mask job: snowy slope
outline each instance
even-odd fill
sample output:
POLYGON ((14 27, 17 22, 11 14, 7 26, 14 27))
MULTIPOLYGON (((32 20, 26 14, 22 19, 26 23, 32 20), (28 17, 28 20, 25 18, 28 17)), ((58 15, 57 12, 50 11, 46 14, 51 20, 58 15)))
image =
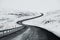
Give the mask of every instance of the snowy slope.
MULTIPOLYGON (((13 11, 13 13, 9 12, 8 14, 7 12, 4 14, 5 13, 1 14, 0 15, 0 30, 2 30, 9 29, 17 27, 21 27, 22 25, 17 24, 16 22, 22 20, 30 18, 36 16, 38 16, 38 14, 31 12, 18 12, 14 13, 13 11)), ((40 13, 39 12, 39 14, 40 14, 40 13)))
POLYGON ((27 20, 29 21, 24 21, 23 24, 30 25, 32 25, 40 27, 52 32, 53 33, 60 37, 60 10, 56 10, 58 11, 47 12, 44 16, 36 18, 37 19, 27 20))

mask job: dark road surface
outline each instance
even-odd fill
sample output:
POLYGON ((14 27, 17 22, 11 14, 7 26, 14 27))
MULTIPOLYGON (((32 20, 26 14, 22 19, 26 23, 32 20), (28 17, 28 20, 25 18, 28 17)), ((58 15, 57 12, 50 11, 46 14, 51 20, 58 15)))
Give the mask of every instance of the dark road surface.
MULTIPOLYGON (((5 36, 0 38, 0 40, 60 40, 60 38, 59 38, 50 32, 46 30, 35 26, 27 25, 22 24, 23 21, 29 20, 31 19, 25 19, 27 20, 23 20, 16 23, 20 23, 18 24, 25 26, 24 28, 11 34, 5 36)), ((42 16, 37 16, 40 17, 42 16)), ((30 18, 33 19, 34 19, 34 18, 30 18)), ((34 17, 36 18, 38 17, 34 17)))
POLYGON ((60 39, 53 34, 43 29, 33 26, 26 26, 24 29, 20 30, 9 35, 5 36, 1 38, 0 39, 1 40, 60 40, 60 39))

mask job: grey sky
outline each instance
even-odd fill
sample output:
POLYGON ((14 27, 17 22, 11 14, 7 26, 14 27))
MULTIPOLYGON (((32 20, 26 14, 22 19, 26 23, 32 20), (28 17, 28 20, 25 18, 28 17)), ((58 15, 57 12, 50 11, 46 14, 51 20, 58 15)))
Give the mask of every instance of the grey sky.
POLYGON ((24 10, 37 11, 43 12, 55 10, 59 10, 60 8, 60 0, 0 0, 0 10, 5 9, 10 9, 13 10, 11 9, 17 10, 15 9, 21 10, 19 9, 24 10))

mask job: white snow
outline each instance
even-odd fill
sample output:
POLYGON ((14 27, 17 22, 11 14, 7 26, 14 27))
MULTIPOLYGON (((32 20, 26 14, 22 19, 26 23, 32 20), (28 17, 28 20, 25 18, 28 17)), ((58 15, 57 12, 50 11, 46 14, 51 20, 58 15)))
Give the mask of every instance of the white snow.
MULTIPOLYGON (((33 12, 25 12, 21 11, 23 12, 17 12, 13 13, 15 12, 9 13, 11 12, 5 12, 5 15, 4 13, 2 14, 0 14, 0 30, 10 29, 12 28, 19 27, 23 26, 18 24, 15 22, 26 19, 40 15, 40 13, 37 14, 33 12), (18 19, 18 15, 15 15, 16 14, 27 14, 31 16, 23 16, 19 15, 20 17, 18 19), (14 15, 10 15, 13 14, 14 14, 14 15)), ((2 13, 4 11, 0 12, 2 13)))
POLYGON ((15 19, 17 19, 17 17, 13 15, 0 15, 0 28, 1 26, 0 30, 10 29, 11 28, 20 27, 22 25, 19 25, 15 22, 19 21, 15 19))
POLYGON ((22 22, 24 23, 22 24, 31 25, 32 25, 40 27, 45 29, 55 34, 60 37, 60 11, 53 11, 55 12, 50 12, 46 13, 43 17, 41 17, 34 19, 22 22))

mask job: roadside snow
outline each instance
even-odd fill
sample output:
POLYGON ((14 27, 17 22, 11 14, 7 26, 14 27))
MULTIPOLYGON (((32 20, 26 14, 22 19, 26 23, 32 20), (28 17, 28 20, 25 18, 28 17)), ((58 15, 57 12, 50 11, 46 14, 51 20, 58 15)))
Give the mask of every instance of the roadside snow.
POLYGON ((11 28, 20 27, 22 25, 19 25, 15 22, 19 21, 15 19, 17 19, 17 17, 13 15, 0 15, 0 30, 10 29, 11 28))
MULTIPOLYGON (((9 12, 4 12, 2 13, 2 12, 0 12, 1 14, 0 14, 0 30, 11 29, 11 28, 15 28, 15 27, 21 27, 22 25, 20 25, 16 23, 17 21, 24 20, 24 19, 32 18, 32 17, 38 16, 38 14, 32 12, 16 12, 16 13, 9 13, 9 12), (5 13, 5 14, 4 14, 5 13)), ((40 12, 39 15, 40 15, 40 12)))
POLYGON ((60 11, 58 10, 59 11, 49 12, 44 15, 44 16, 34 19, 26 21, 23 22, 23 24, 36 26, 39 27, 43 28, 55 34, 60 37, 60 11))

